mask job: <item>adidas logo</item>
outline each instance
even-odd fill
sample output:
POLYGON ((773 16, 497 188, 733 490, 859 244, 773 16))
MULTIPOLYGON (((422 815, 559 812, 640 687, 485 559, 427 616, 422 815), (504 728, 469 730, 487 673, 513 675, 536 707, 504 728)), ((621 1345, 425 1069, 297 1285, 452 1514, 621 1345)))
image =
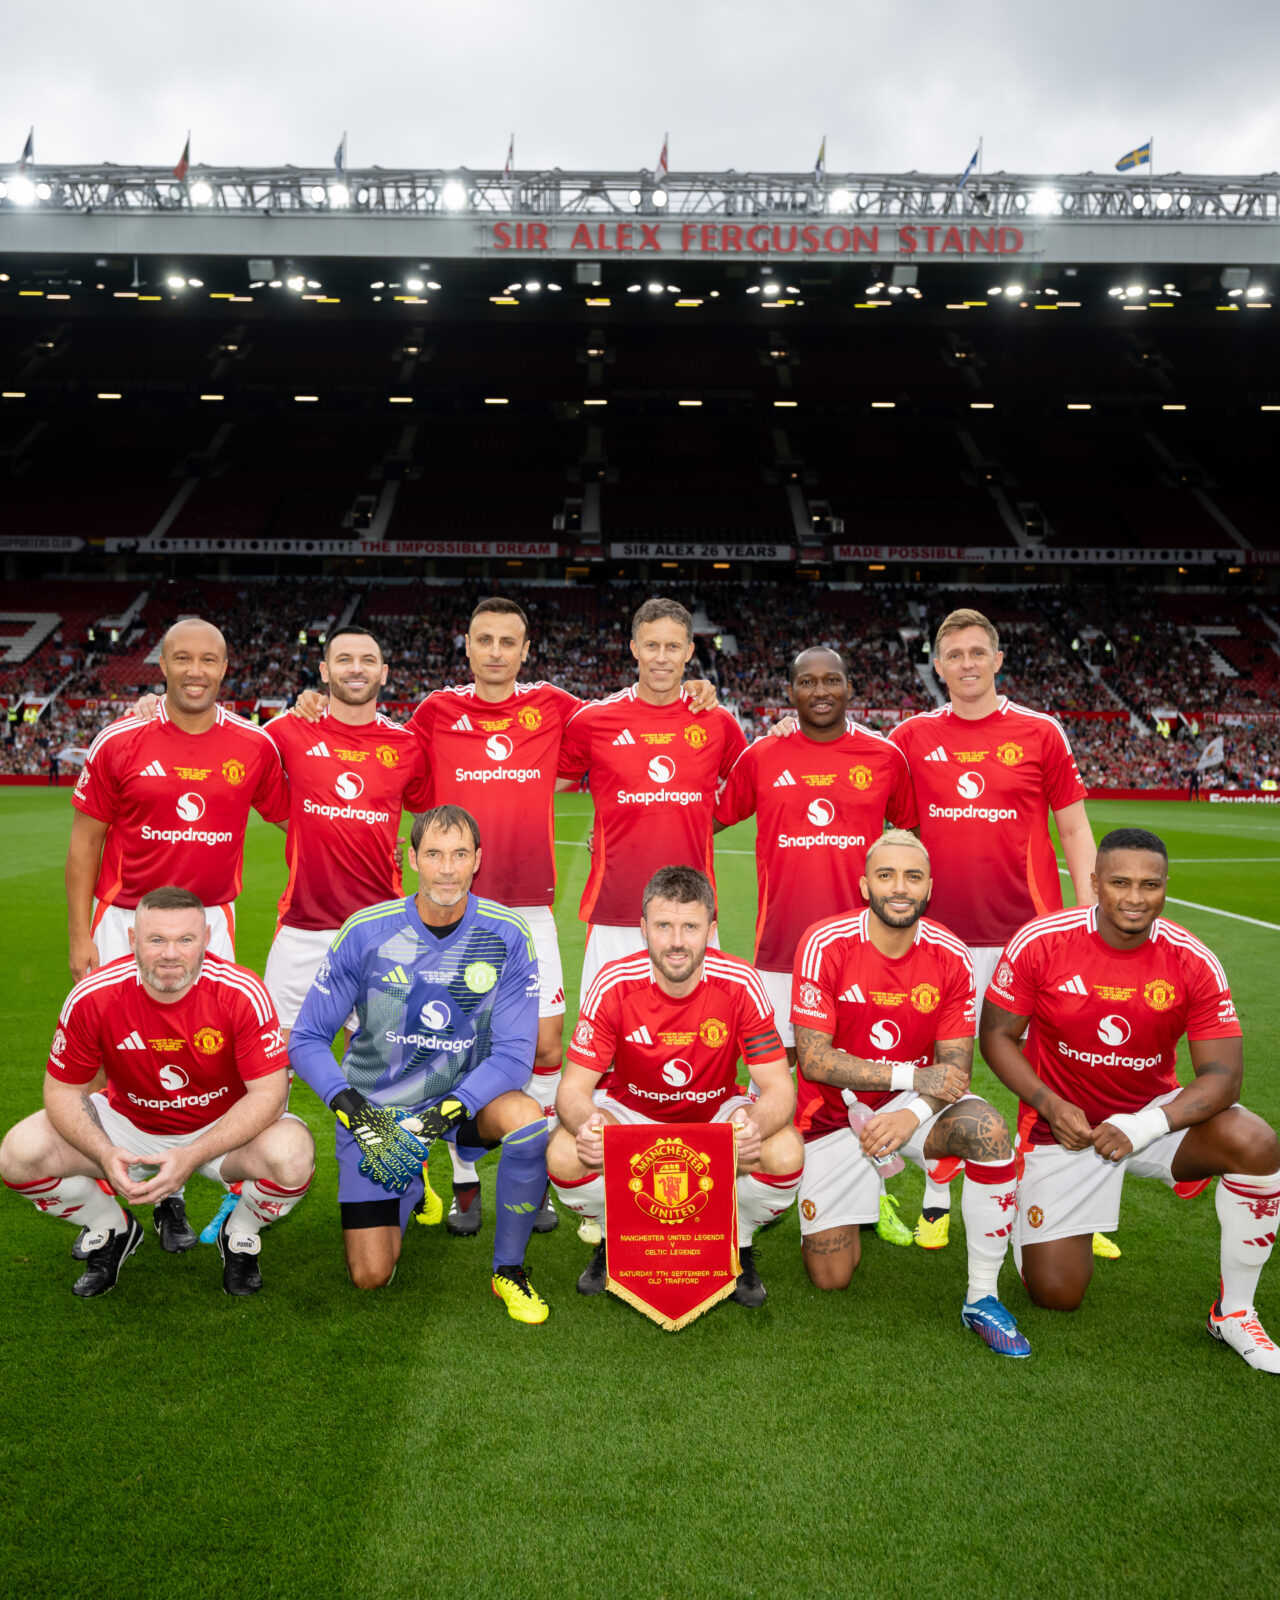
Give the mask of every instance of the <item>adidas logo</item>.
POLYGON ((784 769, 777 779, 773 782, 773 787, 777 788, 791 786, 796 786, 796 780, 789 770, 784 769))
POLYGON ((329 758, 331 754, 323 739, 306 751, 307 755, 329 758))
POLYGON ((138 776, 167 777, 166 771, 159 761, 153 761, 141 770, 138 776))
POLYGON ((855 984, 839 995, 839 1000, 848 1003, 866 1004, 865 996, 859 985, 855 984))
POLYGON ((380 981, 386 984, 393 984, 408 987, 412 981, 401 966, 397 966, 383 976, 380 981))
POLYGON ((630 731, 624 728, 620 734, 611 741, 613 746, 621 746, 634 745, 636 741, 630 731))
POLYGON ((626 1041, 639 1044, 651 1045, 653 1041, 646 1027, 642 1026, 625 1036, 626 1041))
POLYGON ((145 1043, 136 1030, 115 1045, 118 1050, 146 1050, 145 1043))
POLYGON ((945 748, 940 745, 925 756, 924 760, 930 762, 946 762, 949 758, 945 748))
POLYGON ((451 731, 475 731, 467 715, 463 714, 453 723, 451 731))
POLYGON ((1067 981, 1056 986, 1059 992, 1068 992, 1087 997, 1089 990, 1083 979, 1079 974, 1075 974, 1067 981))

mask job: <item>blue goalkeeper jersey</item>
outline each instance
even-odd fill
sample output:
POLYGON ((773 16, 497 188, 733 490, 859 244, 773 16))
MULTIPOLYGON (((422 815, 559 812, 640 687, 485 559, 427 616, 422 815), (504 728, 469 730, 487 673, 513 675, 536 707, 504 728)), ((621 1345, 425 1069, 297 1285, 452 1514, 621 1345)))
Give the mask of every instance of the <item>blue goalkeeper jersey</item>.
POLYGON ((372 906, 353 915, 339 931, 318 970, 290 1035, 289 1054, 294 1069, 326 1103, 350 1085, 376 1104, 419 1111, 452 1092, 473 1114, 504 1091, 523 1088, 533 1068, 538 1024, 538 969, 531 933, 520 915, 493 902, 468 895, 464 916, 447 937, 439 940, 423 927, 413 897, 372 906), (359 1024, 340 1066, 334 1061, 331 1043, 354 1008, 359 1024))

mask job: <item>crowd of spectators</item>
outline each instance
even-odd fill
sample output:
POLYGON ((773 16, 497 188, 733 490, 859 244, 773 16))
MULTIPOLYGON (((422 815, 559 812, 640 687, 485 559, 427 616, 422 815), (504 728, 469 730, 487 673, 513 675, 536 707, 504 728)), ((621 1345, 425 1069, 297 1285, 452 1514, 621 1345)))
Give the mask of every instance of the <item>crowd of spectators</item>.
POLYGON ((1280 728, 1247 724, 1232 728, 1207 727, 1193 735, 1185 724, 1173 723, 1170 737, 1133 731, 1127 723, 1068 721, 1067 730, 1082 777, 1089 788, 1187 789, 1202 755, 1220 730, 1225 741, 1222 763, 1201 772, 1201 788, 1257 789, 1280 779, 1280 728))

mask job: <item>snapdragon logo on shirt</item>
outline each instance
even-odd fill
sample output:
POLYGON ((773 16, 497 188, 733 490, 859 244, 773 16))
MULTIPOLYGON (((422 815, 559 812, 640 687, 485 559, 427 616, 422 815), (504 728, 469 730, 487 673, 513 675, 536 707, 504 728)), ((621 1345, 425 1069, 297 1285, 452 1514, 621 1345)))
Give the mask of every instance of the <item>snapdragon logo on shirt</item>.
POLYGON ((304 814, 322 817, 331 820, 352 820, 371 825, 385 823, 391 820, 389 811, 379 810, 349 805, 341 806, 315 801, 308 797, 304 801, 304 814))
MULTIPOLYGON (((541 774, 538 768, 496 766, 491 768, 475 769, 455 768, 455 781, 460 782, 489 783, 498 781, 523 783, 535 781, 540 778, 541 774)), ((506 758, 494 757, 495 761, 506 758)))
POLYGON ((415 1048, 460 1055, 470 1050, 475 1043, 475 1035, 462 1039, 445 1039, 433 1034, 410 1033, 402 1034, 387 1030, 385 1037, 388 1043, 411 1046, 415 1048))
POLYGON ((986 807, 971 804, 966 806, 941 806, 931 803, 929 809, 930 818, 936 820, 979 820, 993 823, 1006 820, 1017 820, 1018 814, 1016 808, 986 807))
POLYGON ((167 843, 198 843, 213 846, 232 842, 233 836, 231 831, 202 830, 193 828, 181 829, 158 829, 144 824, 140 831, 142 840, 167 843))

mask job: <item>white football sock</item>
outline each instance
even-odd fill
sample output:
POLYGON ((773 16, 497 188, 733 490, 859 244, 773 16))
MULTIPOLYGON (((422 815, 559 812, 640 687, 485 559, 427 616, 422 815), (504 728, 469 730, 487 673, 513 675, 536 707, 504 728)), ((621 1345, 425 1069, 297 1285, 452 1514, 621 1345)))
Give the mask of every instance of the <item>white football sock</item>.
POLYGON ((560 1069, 547 1073, 533 1072, 523 1091, 536 1101, 550 1119, 554 1116, 555 1099, 560 1086, 561 1076, 560 1069))
POLYGON ((798 1171, 786 1174, 745 1173, 737 1177, 738 1224, 738 1245, 740 1249, 750 1246, 757 1228, 785 1212, 793 1202, 802 1174, 798 1171))
POLYGON ((115 1196, 104 1192, 93 1178, 83 1176, 49 1177, 35 1179, 23 1184, 6 1183, 6 1187, 30 1201, 40 1210, 95 1232, 106 1230, 114 1233, 125 1230, 127 1224, 123 1210, 115 1196))
POLYGON ((926 1173, 924 1191, 921 1207, 922 1212, 931 1209, 942 1211, 949 1211, 951 1207, 951 1195, 949 1185, 941 1185, 934 1182, 926 1173))
POLYGON ((1277 1218, 1280 1213, 1280 1171, 1266 1176, 1226 1174, 1220 1178, 1215 1195, 1215 1205, 1221 1228, 1220 1267, 1222 1280, 1221 1309, 1226 1313, 1252 1309, 1261 1270, 1269 1258, 1276 1238, 1277 1218))
POLYGON ((453 1143, 447 1145, 453 1169, 453 1181, 455 1185, 462 1185, 475 1184, 479 1182, 475 1164, 460 1158, 453 1143))
POLYGON ((560 1180, 552 1177, 550 1182, 562 1204, 585 1220, 595 1222, 603 1232, 605 1215, 605 1191, 603 1175, 592 1173, 580 1179, 560 1180))
POLYGON ((243 1182, 239 1199, 226 1224, 228 1236, 257 1235, 262 1228, 280 1220, 290 1212, 306 1194, 311 1182, 310 1177, 306 1184, 297 1189, 286 1189, 265 1179, 250 1179, 243 1182))
POLYGON ((961 1195, 961 1212, 965 1228, 969 1275, 965 1302, 971 1304, 988 1296, 998 1298, 998 1277, 1005 1258, 1015 1219, 1015 1162, 1011 1157, 1004 1161, 986 1162, 966 1159, 961 1195))

